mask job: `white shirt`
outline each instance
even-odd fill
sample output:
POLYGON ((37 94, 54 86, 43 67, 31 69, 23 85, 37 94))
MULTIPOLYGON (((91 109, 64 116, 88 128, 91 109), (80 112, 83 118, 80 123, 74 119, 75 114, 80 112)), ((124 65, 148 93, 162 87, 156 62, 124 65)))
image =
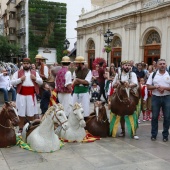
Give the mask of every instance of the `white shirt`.
MULTIPOLYGON (((129 71, 128 73, 126 73, 122 72, 121 79, 121 81, 128 81, 131 85, 132 83, 138 85, 138 82, 136 74, 134 72, 130 72, 131 73, 129 74, 129 71), (130 78, 129 80, 129 76, 130 75, 130 78)), ((119 82, 119 78, 117 73, 113 81, 112 85, 114 85, 118 80, 119 82)))
POLYGON ((49 76, 48 71, 48 67, 46 66, 44 66, 44 76, 48 79, 49 76))
MULTIPOLYGON (((34 86, 32 79, 30 78, 31 72, 30 74, 30 70, 28 71, 24 71, 24 74, 26 77, 22 85, 23 86, 34 86)), ((16 85, 21 83, 21 78, 18 78, 18 71, 14 73, 11 81, 11 84, 16 86, 16 85)), ((44 84, 43 83, 43 80, 42 79, 36 71, 36 81, 35 82, 40 85, 44 84)))
POLYGON ((3 75, 3 73, 0 73, 0 88, 4 88, 8 90, 10 90, 11 86, 12 88, 10 77, 8 75, 6 76, 3 75))
MULTIPOLYGON (((49 76, 49 70, 47 69, 49 69, 45 64, 44 67, 44 75, 47 80, 49 76)), ((40 68, 41 70, 41 65, 40 68)))
POLYGON ((65 87, 70 84, 72 84, 72 75, 70 71, 67 71, 65 75, 65 87))
MULTIPOLYGON (((170 87, 170 77, 167 71, 163 74, 160 74, 159 71, 157 71, 155 76, 152 80, 152 77, 153 73, 151 73, 148 79, 146 84, 149 85, 159 86, 170 87)), ((162 94, 156 89, 155 88, 152 92, 153 95, 157 96, 161 96, 170 95, 170 91, 165 90, 163 94, 162 94)))

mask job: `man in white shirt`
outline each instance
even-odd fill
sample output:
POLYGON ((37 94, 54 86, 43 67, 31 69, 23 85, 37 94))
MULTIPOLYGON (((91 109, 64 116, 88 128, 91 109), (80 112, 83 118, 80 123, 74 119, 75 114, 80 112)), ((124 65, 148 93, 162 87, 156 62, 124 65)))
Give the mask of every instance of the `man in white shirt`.
POLYGON ((77 56, 74 62, 75 62, 77 68, 73 74, 74 79, 73 84, 74 88, 73 97, 73 105, 77 102, 82 104, 82 106, 84 110, 84 118, 86 121, 86 117, 88 117, 90 113, 90 107, 89 90, 89 85, 91 81, 92 77, 92 75, 91 70, 85 67, 84 63, 85 63, 84 57, 80 56, 77 56))
POLYGON ((34 119, 34 115, 39 113, 38 112, 36 96, 39 92, 39 84, 40 86, 43 82, 39 75, 36 71, 30 69, 30 64, 31 62, 29 58, 24 58, 23 61, 23 69, 20 70, 14 73, 11 83, 16 86, 17 86, 17 91, 16 106, 18 110, 18 114, 20 119, 19 128, 19 133, 21 133, 24 125, 25 118, 27 117, 28 120, 31 121, 34 119))
POLYGON ((16 99, 16 92, 15 88, 11 85, 11 81, 7 71, 5 70, 7 69, 2 69, 1 73, 0 74, 0 92, 1 90, 4 94, 4 100, 5 102, 9 102, 8 92, 11 92, 12 94, 12 101, 14 101, 15 103, 16 99))
POLYGON ((64 56, 62 59, 61 64, 62 62, 62 68, 57 72, 56 77, 56 86, 58 94, 58 98, 59 102, 63 105, 65 112, 66 116, 69 116, 70 111, 71 113, 71 109, 70 105, 72 105, 72 98, 71 94, 72 92, 72 75, 70 71, 67 69, 69 69, 68 67, 70 63, 70 58, 68 56, 64 56))
POLYGON ((151 140, 154 141, 155 141, 158 133, 158 118, 160 111, 161 107, 164 115, 163 130, 162 134, 163 136, 163 141, 166 142, 168 141, 169 130, 170 122, 170 76, 168 72, 166 70, 167 65, 165 60, 163 59, 159 59, 157 63, 157 69, 156 73, 151 73, 147 81, 147 86, 148 90, 152 90, 152 112, 151 131, 151 140))

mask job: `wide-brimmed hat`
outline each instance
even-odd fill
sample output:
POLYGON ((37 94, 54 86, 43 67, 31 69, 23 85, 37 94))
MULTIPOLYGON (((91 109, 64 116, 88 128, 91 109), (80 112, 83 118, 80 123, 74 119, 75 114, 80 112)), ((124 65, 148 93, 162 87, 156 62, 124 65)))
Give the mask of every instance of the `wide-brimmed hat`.
POLYGON ((131 63, 127 60, 123 61, 122 60, 121 65, 127 64, 129 64, 131 63))
POLYGON ((62 58, 61 64, 62 63, 70 63, 71 61, 70 62, 70 57, 66 56, 65 56, 63 57, 62 58))
POLYGON ((35 58, 36 59, 44 60, 48 60, 48 59, 39 54, 37 54, 35 58))
POLYGON ((86 62, 83 56, 77 56, 75 59, 74 63, 85 63, 86 62))
POLYGON ((23 58, 23 64, 25 62, 30 63, 31 63, 31 62, 30 58, 23 58))

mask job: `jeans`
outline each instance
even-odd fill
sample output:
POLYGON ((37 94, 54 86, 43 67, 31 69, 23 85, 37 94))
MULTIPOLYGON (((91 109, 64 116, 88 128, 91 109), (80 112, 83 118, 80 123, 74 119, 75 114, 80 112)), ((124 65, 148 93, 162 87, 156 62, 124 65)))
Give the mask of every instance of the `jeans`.
POLYGON ((162 96, 157 96, 153 95, 152 98, 152 114, 151 129, 151 133, 152 137, 153 137, 157 138, 156 137, 158 133, 158 117, 160 112, 160 108, 162 107, 163 115, 164 115, 163 128, 163 133, 162 131, 163 138, 168 138, 169 133, 168 129, 169 131, 170 121, 170 95, 162 96))
MULTIPOLYGON (((8 93, 8 90, 5 88, 0 88, 0 92, 1 90, 4 94, 4 100, 5 102, 9 102, 8 93)), ((12 101, 16 101, 16 91, 12 86, 11 89, 9 91, 10 92, 12 93, 12 101)))

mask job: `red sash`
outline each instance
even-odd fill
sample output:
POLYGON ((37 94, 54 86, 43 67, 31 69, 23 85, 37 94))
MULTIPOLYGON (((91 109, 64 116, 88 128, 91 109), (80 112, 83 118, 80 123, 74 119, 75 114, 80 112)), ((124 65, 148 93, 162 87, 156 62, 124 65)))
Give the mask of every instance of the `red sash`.
POLYGON ((34 93, 35 95, 35 90, 34 86, 23 86, 22 85, 21 90, 19 94, 24 95, 24 96, 31 95, 35 106, 34 93))

